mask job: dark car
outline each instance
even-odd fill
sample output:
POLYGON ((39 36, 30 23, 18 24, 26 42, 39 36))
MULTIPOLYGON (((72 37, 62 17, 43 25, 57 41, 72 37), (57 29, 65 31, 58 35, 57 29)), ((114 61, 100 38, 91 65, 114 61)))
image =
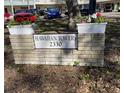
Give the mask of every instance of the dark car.
MULTIPOLYGON (((89 15, 89 9, 80 9, 80 12, 82 16, 86 16, 89 15)), ((68 16, 69 16, 69 12, 67 10, 64 14, 68 16)))
POLYGON ((86 16, 89 15, 90 11, 89 8, 89 4, 84 4, 80 6, 80 11, 82 16, 86 16))
POLYGON ((25 11, 27 12, 25 13, 29 13, 36 14, 37 13, 37 9, 29 9, 25 11))
POLYGON ((80 9, 81 14, 82 16, 86 16, 89 15, 89 9, 80 9))
POLYGON ((25 12, 26 14, 26 10, 16 10, 15 14, 25 12))
POLYGON ((47 17, 50 18, 60 18, 61 16, 60 9, 56 8, 47 8, 47 12, 46 10, 47 14, 47 17))
POLYGON ((43 9, 41 9, 37 11, 37 14, 41 16, 45 15, 47 11, 43 9))
POLYGON ((15 14, 20 13, 29 13, 36 14, 37 13, 37 9, 29 9, 25 10, 16 10, 15 14))

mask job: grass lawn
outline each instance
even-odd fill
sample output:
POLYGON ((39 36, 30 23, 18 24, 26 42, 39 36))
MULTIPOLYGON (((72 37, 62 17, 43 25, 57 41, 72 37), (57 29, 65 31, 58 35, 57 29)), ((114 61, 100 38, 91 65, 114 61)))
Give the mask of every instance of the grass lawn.
MULTIPOLYGON (((5 76, 4 75, 5 81, 5 93, 119 93, 120 91, 120 62, 119 64, 120 58, 119 60, 120 52, 120 43, 119 45, 120 39, 120 24, 121 23, 112 21, 108 23, 106 31, 105 55, 105 57, 106 67, 100 68, 102 67, 83 67, 63 66, 59 66, 39 65, 18 65, 14 64, 13 53, 10 44, 9 39, 9 35, 7 31, 5 31, 5 66, 4 70, 5 76)), ((45 32, 47 28, 47 31, 55 30, 59 28, 59 30, 66 30, 67 26, 67 19, 66 21, 62 20, 50 20, 53 22, 46 22, 42 21, 39 25, 40 25, 40 29, 36 29, 42 31, 40 32, 38 30, 38 33, 45 32)))

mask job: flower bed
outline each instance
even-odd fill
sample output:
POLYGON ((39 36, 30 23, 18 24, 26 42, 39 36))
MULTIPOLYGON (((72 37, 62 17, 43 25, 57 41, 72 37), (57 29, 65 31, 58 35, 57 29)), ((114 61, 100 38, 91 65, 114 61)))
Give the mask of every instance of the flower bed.
POLYGON ((33 31, 32 25, 16 25, 14 26, 8 27, 9 31, 11 35, 27 35, 34 34, 34 29, 33 31))
POLYGON ((102 17, 100 13, 97 13, 92 15, 80 17, 76 17, 75 20, 77 23, 78 34, 79 33, 105 33, 106 25, 107 24, 106 20, 103 16, 102 17))
POLYGON ((30 14, 24 13, 21 13, 17 14, 13 17, 16 19, 9 21, 8 26, 9 31, 11 35, 27 35, 34 34, 34 31, 32 27, 32 23, 36 21, 36 17, 30 14))
POLYGON ((79 23, 81 24, 77 24, 78 32, 79 33, 105 33, 106 25, 108 23, 79 23))

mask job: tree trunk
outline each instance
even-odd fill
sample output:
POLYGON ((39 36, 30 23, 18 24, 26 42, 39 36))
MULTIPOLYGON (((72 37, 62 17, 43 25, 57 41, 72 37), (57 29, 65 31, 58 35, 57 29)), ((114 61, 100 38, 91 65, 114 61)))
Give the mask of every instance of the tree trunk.
POLYGON ((68 22, 69 26, 69 30, 74 31, 76 27, 75 28, 75 23, 73 19, 73 17, 77 16, 81 16, 80 9, 78 3, 78 1, 76 0, 65 0, 66 2, 67 7, 69 15, 69 24, 68 22))

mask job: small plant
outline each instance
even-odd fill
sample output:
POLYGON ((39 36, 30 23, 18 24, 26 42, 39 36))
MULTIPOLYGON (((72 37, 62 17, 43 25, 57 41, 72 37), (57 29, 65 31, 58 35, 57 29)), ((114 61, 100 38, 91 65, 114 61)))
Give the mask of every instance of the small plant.
POLYGON ((21 74, 25 73, 24 72, 24 68, 23 67, 19 67, 18 69, 17 67, 17 72, 21 74))
POLYGON ((104 18, 106 17, 104 17, 99 13, 95 13, 95 14, 87 16, 85 16, 77 17, 79 16, 75 17, 75 22, 78 23, 102 23, 108 21, 104 18))
POLYGON ((99 23, 106 22, 106 21, 105 17, 102 16, 95 19, 96 24, 97 23, 99 23))
POLYGON ((78 61, 74 61, 74 66, 76 66, 80 64, 80 62, 78 61))
POLYGON ((33 22, 29 21, 18 22, 14 20, 10 20, 8 23, 8 27, 11 28, 11 26, 18 25, 26 25, 33 24, 31 23, 33 22))
POLYGON ((91 78, 89 74, 85 74, 87 75, 80 75, 79 78, 81 80, 90 80, 91 78))
POLYGON ((76 23, 87 23, 88 17, 89 16, 79 16, 81 17, 77 16, 76 16, 74 20, 75 20, 76 23))
POLYGON ((17 25, 17 22, 15 20, 11 20, 8 22, 8 26, 9 28, 14 25, 17 25))

